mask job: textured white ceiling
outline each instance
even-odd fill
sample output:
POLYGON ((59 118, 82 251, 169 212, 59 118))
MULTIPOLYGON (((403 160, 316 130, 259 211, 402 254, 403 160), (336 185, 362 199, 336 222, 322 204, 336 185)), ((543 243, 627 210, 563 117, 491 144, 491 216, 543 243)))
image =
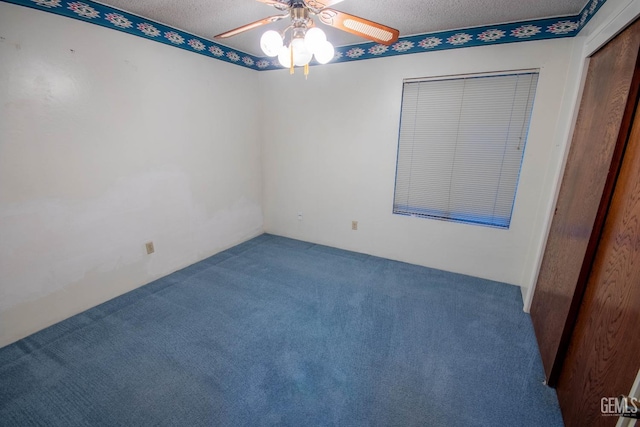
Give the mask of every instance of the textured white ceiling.
MULTIPOLYGON (((344 0, 333 8, 396 28, 400 31, 401 36, 534 19, 578 14, 588 0, 400 0, 390 1, 344 0)), ((265 17, 284 13, 255 0, 100 0, 100 2, 171 26, 211 40, 215 35, 265 17)), ((259 46, 259 38, 266 29, 282 29, 288 25, 288 18, 280 22, 217 42, 254 55, 263 56, 259 46)), ((362 42, 366 40, 321 24, 332 44, 339 46, 362 42)))

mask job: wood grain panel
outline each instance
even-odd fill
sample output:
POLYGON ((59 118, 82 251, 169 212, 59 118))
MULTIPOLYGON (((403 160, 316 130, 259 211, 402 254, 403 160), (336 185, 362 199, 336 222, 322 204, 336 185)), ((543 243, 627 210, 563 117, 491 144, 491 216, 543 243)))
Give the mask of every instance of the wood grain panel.
POLYGON ((547 381, 552 387, 556 383, 573 328, 586 283, 586 279, 600 233, 605 212, 609 202, 622 151, 633 114, 633 104, 629 99, 635 100, 638 83, 634 76, 640 42, 640 22, 636 22, 595 54, 590 59, 583 95, 571 146, 531 308, 531 314, 543 361, 547 381))
POLYGON ((640 115, 636 113, 632 130, 624 155, 622 164, 588 281, 577 321, 558 384, 558 394, 566 426, 614 426, 618 418, 602 416, 600 407, 601 397, 613 397, 629 393, 640 365, 640 272, 640 115))

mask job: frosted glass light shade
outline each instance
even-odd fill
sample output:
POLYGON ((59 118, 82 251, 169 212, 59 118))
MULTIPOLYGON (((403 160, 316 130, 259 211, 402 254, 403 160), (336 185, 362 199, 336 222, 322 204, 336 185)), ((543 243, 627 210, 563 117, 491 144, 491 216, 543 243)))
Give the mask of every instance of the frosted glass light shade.
POLYGON ((296 66, 303 66, 309 63, 313 55, 307 48, 304 39, 300 38, 296 38, 292 40, 293 56, 293 61, 296 66))
POLYGON ((270 57, 274 57, 278 55, 280 50, 283 46, 283 42, 282 38, 279 33, 273 30, 269 30, 264 33, 261 38, 260 43, 261 48, 266 55, 270 57))
POLYGON ((294 38, 291 42, 291 46, 292 46, 294 53, 294 57, 296 52, 301 52, 307 50, 303 38, 294 38))
POLYGON ((296 54, 295 52, 294 55, 294 64, 297 66, 303 66, 307 64, 311 61, 313 55, 307 50, 306 50, 301 53, 296 54))
POLYGON ((315 51, 315 58, 317 62, 321 64, 325 64, 332 60, 335 54, 335 50, 332 44, 326 40, 320 44, 318 48, 315 51))
POLYGON ((304 39, 305 44, 307 48, 312 54, 316 52, 316 50, 320 47, 322 43, 326 41, 326 35, 321 29, 317 27, 313 27, 306 32, 304 39))
POLYGON ((282 46, 278 53, 278 60, 281 65, 286 68, 290 68, 291 64, 291 61, 290 50, 288 46, 282 46))

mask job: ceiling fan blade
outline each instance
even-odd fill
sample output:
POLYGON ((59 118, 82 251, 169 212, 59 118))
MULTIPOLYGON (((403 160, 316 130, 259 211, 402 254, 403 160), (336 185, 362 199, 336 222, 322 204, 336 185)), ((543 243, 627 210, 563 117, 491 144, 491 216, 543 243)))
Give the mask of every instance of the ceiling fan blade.
POLYGON ((271 23, 278 21, 289 16, 288 14, 284 15, 276 15, 268 17, 234 29, 217 35, 214 38, 218 39, 231 37, 246 31, 271 23))
POLYGON ((398 40, 399 34, 398 30, 369 20, 332 9, 324 9, 317 15, 322 23, 329 25, 342 30, 377 42, 386 45, 390 45, 398 40))
POLYGON ((287 7, 288 9, 289 5, 289 1, 287 0, 257 0, 257 1, 270 5, 274 6, 287 7))
MULTIPOLYGON (((318 11, 334 5, 343 1, 345 0, 305 0, 306 5, 312 9, 318 10, 318 11)), ((265 0, 268 1, 275 1, 273 0, 265 0)), ((263 0, 259 0, 257 1, 261 1, 263 0)))

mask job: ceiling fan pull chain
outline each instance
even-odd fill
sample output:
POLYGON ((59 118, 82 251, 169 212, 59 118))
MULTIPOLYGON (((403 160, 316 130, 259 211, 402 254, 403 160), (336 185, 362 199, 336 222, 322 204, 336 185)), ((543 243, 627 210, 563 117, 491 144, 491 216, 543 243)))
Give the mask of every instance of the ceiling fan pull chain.
POLYGON ((293 51, 293 43, 290 43, 290 48, 289 46, 290 52, 290 73, 291 75, 294 74, 294 70, 293 51))
POLYGON ((307 80, 309 72, 309 65, 308 63, 304 65, 304 70, 305 80, 307 80))

